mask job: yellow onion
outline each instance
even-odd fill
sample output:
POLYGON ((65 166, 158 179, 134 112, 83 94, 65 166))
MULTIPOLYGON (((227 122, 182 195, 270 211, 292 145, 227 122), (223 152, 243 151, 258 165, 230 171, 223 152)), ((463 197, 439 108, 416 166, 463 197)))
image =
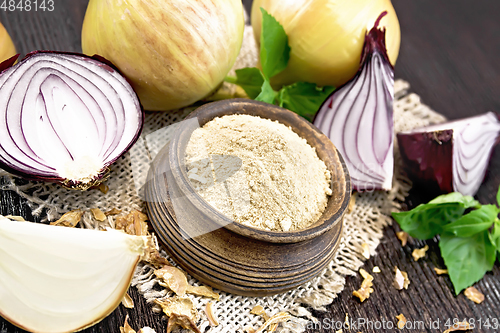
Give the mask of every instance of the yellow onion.
POLYGON ((7 31, 4 26, 0 23, 0 62, 5 60, 15 55, 16 54, 16 50, 14 45, 7 31))
POLYGON ((82 30, 82 51, 89 55, 98 54, 113 62, 129 80, 137 93, 145 110, 171 110, 189 105, 213 93, 219 86, 234 63, 239 52, 243 38, 244 20, 241 0, 128 0, 90 0, 85 17, 82 30))
POLYGON ((256 40, 260 41, 261 23, 262 15, 260 9, 262 7, 277 19, 284 28, 288 36, 291 49, 290 58, 287 68, 272 79, 273 85, 279 86, 299 81, 315 83, 321 86, 328 85, 339 86, 346 82, 354 76, 359 68, 365 33, 372 28, 379 15, 384 11, 389 12, 380 22, 380 28, 386 28, 386 45, 390 61, 394 65, 398 56, 400 41, 400 27, 395 11, 390 0, 352 0, 348 1, 334 0, 254 0, 252 8, 251 21, 256 40))

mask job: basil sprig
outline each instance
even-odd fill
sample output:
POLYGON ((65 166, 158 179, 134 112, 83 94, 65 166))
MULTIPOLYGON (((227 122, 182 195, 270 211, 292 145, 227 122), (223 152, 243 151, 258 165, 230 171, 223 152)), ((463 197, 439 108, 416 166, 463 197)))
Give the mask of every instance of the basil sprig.
POLYGON ((439 244, 441 255, 446 266, 456 294, 480 280, 484 274, 492 269, 497 255, 500 251, 500 221, 498 217, 500 210, 500 187, 497 196, 497 205, 482 205, 471 197, 462 195, 457 192, 439 196, 426 204, 422 204, 407 212, 392 213, 393 218, 398 222, 402 230, 406 231, 412 237, 425 240, 440 234, 439 244))
POLYGON ((260 61, 262 69, 255 68, 255 67, 236 70, 236 78, 232 77, 226 77, 226 81, 241 86, 249 97, 256 100, 278 105, 288 109, 297 113, 306 119, 311 120, 325 99, 333 92, 335 88, 331 86, 317 87, 315 83, 301 82, 297 82, 293 84, 282 87, 279 91, 275 91, 270 84, 270 79, 281 72, 287 67, 290 56, 290 48, 285 30, 275 18, 261 7, 262 17, 262 26, 260 40, 260 61))

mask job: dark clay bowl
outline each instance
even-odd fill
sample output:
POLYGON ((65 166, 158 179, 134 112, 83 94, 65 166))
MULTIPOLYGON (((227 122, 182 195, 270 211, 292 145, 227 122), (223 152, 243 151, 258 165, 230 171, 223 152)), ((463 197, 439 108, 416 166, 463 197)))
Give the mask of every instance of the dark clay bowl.
POLYGON ((205 104, 193 112, 179 125, 170 142, 157 156, 150 170, 145 189, 146 200, 151 223, 161 243, 179 265, 202 282, 231 293, 252 296, 261 296, 279 293, 294 288, 318 275, 332 259, 341 239, 342 223, 350 198, 351 190, 350 178, 345 163, 332 142, 314 126, 293 112, 270 104, 244 99, 234 99, 205 104), (214 118, 232 114, 248 114, 277 121, 288 126, 315 148, 320 159, 324 161, 332 176, 332 193, 325 211, 317 222, 305 229, 286 232, 273 232, 250 227, 234 222, 217 211, 196 193, 189 180, 185 166, 185 149, 193 131, 214 118))

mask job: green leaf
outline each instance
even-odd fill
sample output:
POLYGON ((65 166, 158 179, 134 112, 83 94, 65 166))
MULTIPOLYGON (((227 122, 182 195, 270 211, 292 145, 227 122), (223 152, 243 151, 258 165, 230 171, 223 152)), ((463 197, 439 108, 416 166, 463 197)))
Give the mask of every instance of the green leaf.
POLYGON ((451 233, 459 237, 469 237, 480 232, 484 231, 489 229, 494 222, 498 214, 496 205, 484 205, 477 209, 472 211, 453 222, 444 226, 443 230, 451 233))
POLYGON ((464 196, 457 192, 447 194, 438 196, 426 204, 422 204, 408 212, 392 213, 393 218, 400 224, 401 228, 415 238, 424 239, 429 239, 442 232, 445 225, 453 222, 460 218, 466 209, 475 207, 477 208, 481 207, 480 203, 469 196, 464 196))
POLYGON ((264 81, 265 80, 262 73, 259 68, 251 67, 253 68, 248 67, 248 68, 239 69, 235 71, 237 77, 234 83, 242 87, 250 98, 255 99, 261 92, 264 81))
POLYGON ((448 270, 449 275, 457 295, 464 289, 472 285, 483 277, 485 273, 493 268, 496 256, 496 249, 489 239, 487 230, 470 237, 464 238, 454 236, 450 234, 445 234, 441 235, 439 245, 444 262, 448 270))
POLYGON ((465 209, 462 203, 455 202, 444 203, 422 204, 411 210, 406 212, 392 213, 393 218, 399 223, 400 227, 412 237, 424 240, 432 238, 436 235, 441 233, 445 225, 459 219, 464 213, 465 209))
POLYGON ((491 232, 489 235, 490 240, 492 243, 496 248, 499 253, 500 251, 500 221, 496 219, 495 224, 491 232))
POLYGON ((264 81, 262 85, 260 94, 255 98, 255 100, 264 102, 272 104, 274 103, 276 97, 276 93, 271 86, 268 80, 264 80, 264 81))
POLYGON ((500 206, 500 185, 496 196, 497 201, 497 205, 500 206))
POLYGON ((290 48, 288 44, 288 38, 283 28, 275 18, 262 8, 260 8, 262 13, 262 29, 260 39, 260 59, 263 73, 266 78, 269 79, 282 71, 286 68, 290 55, 290 48))
POLYGON ((476 207, 477 209, 481 206, 479 202, 475 200, 472 196, 463 196, 461 193, 457 192, 452 192, 452 193, 441 195, 428 202, 429 204, 446 203, 461 203, 465 209, 470 208, 476 207))
POLYGON ((292 111, 311 121, 314 115, 318 110, 324 101, 335 89, 333 86, 325 86, 321 88, 317 87, 316 84, 304 82, 299 82, 283 87, 280 91, 278 97, 279 105, 292 111))

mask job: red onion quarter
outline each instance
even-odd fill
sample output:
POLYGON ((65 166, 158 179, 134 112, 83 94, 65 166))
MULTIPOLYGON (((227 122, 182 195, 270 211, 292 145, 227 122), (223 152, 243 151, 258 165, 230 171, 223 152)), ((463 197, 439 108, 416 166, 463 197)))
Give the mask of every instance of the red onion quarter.
POLYGON ((361 61, 360 69, 354 78, 333 92, 325 101, 317 113, 313 122, 321 131, 331 139, 344 158, 350 174, 354 189, 361 191, 367 191, 377 189, 389 190, 392 186, 393 170, 393 143, 394 139, 393 130, 394 69, 388 58, 385 43, 385 29, 378 28, 379 21, 387 12, 383 12, 379 17, 374 26, 366 35, 361 61))
POLYGON ((17 64, 11 67, 12 58, 1 64, 0 85, 0 167, 12 173, 28 179, 55 182, 69 188, 85 190, 100 183, 108 173, 110 165, 128 150, 137 139, 142 129, 144 115, 136 94, 124 77, 109 65, 94 57, 77 54, 37 51, 29 54, 17 64))
POLYGON ((500 122, 497 114, 490 112, 481 115, 429 126, 406 132, 397 133, 397 137, 401 154, 405 169, 414 183, 431 188, 439 187, 439 192, 447 193, 453 191, 472 196, 476 194, 485 176, 493 149, 500 139, 500 122))

